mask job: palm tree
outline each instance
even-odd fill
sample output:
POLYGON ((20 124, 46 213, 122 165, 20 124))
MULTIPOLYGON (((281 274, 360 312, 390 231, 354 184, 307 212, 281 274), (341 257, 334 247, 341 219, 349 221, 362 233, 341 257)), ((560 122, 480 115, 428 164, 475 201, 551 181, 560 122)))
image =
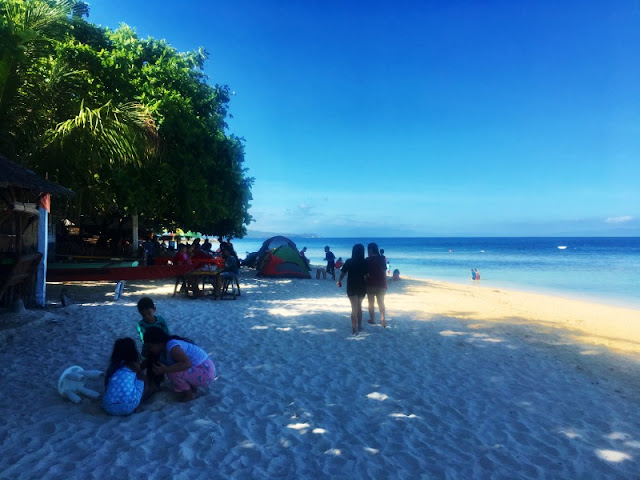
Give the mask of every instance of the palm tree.
POLYGON ((111 100, 102 106, 94 109, 85 107, 82 101, 79 113, 74 117, 60 123, 48 132, 49 144, 56 143, 64 149, 66 141, 71 140, 74 149, 83 150, 88 159, 99 164, 103 162, 114 163, 139 163, 145 156, 154 151, 157 140, 157 131, 154 120, 147 108, 139 103, 132 102, 119 105, 114 105, 111 100))
POLYGON ((89 14, 87 3, 76 0, 0 0, 0 151, 41 173, 48 172, 76 190, 87 187, 86 176, 92 177, 105 166, 140 162, 154 151, 157 141, 157 130, 152 116, 146 107, 134 102, 116 104, 110 100, 90 108, 82 97, 90 92, 74 91, 74 83, 89 72, 72 68, 55 55, 55 46, 69 38, 73 21, 89 14), (79 112, 71 118, 67 118, 74 102, 79 103, 79 112))
POLYGON ((46 123, 51 116, 47 109, 53 102, 57 95, 51 96, 50 92, 57 86, 55 81, 75 72, 65 72, 59 61, 52 55, 55 44, 65 38, 71 27, 71 18, 89 12, 85 3, 75 0, 0 0, 0 151, 24 163, 20 156, 26 150, 32 150, 31 138, 39 136, 47 128, 46 123))
POLYGON ((62 38, 70 26, 69 19, 70 15, 88 11, 85 3, 74 0, 57 0, 53 2, 48 2, 40 0, 27 1, 21 0, 0 0, 0 45, 2 49, 0 53, 0 114, 6 113, 7 105, 19 83, 20 77, 36 56, 43 56, 52 40, 62 38))

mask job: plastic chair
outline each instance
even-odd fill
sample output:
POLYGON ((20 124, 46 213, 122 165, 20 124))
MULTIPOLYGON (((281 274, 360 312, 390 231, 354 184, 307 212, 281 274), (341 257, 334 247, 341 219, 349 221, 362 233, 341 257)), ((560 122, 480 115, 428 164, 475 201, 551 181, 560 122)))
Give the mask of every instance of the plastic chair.
POLYGON ((224 275, 221 289, 219 299, 225 299, 226 297, 230 297, 235 300, 236 296, 240 296, 240 288, 238 274, 234 275, 224 275))

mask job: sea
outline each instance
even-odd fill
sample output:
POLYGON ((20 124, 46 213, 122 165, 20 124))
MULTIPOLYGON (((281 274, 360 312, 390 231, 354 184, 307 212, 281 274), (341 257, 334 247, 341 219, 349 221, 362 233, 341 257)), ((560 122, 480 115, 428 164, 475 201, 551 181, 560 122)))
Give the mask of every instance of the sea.
MULTIPOLYGON (((542 237, 472 238, 304 238, 290 237, 299 249, 307 246, 307 256, 313 265, 323 265, 324 246, 329 246, 336 257, 349 258, 353 244, 375 242, 385 251, 391 271, 398 269, 401 276, 510 289, 547 294, 631 308, 640 309, 640 237, 603 237, 549 238, 542 237), (477 281, 471 280, 471 269, 477 269, 481 279, 477 281)), ((258 251, 265 239, 247 238, 232 241, 240 259, 248 253, 258 251)))

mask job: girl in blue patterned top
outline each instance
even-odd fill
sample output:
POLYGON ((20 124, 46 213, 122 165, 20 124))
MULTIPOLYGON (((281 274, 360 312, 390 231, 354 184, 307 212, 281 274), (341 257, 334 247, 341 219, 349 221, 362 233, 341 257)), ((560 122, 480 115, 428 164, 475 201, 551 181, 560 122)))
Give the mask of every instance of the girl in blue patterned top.
POLYGON ((114 415, 128 415, 137 410, 143 397, 145 386, 145 378, 140 367, 140 356, 135 341, 129 337, 116 340, 112 352, 110 364, 105 376, 105 392, 102 398, 102 404, 107 413, 114 415))

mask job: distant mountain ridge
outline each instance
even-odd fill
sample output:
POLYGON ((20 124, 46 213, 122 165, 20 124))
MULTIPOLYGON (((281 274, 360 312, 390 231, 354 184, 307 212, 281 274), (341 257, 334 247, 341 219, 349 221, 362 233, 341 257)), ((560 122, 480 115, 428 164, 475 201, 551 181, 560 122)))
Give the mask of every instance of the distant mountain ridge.
POLYGON ((300 238, 320 238, 320 236, 314 233, 292 233, 272 232, 268 232, 252 230, 248 230, 247 235, 243 238, 264 238, 265 240, 274 236, 280 236, 300 238))

